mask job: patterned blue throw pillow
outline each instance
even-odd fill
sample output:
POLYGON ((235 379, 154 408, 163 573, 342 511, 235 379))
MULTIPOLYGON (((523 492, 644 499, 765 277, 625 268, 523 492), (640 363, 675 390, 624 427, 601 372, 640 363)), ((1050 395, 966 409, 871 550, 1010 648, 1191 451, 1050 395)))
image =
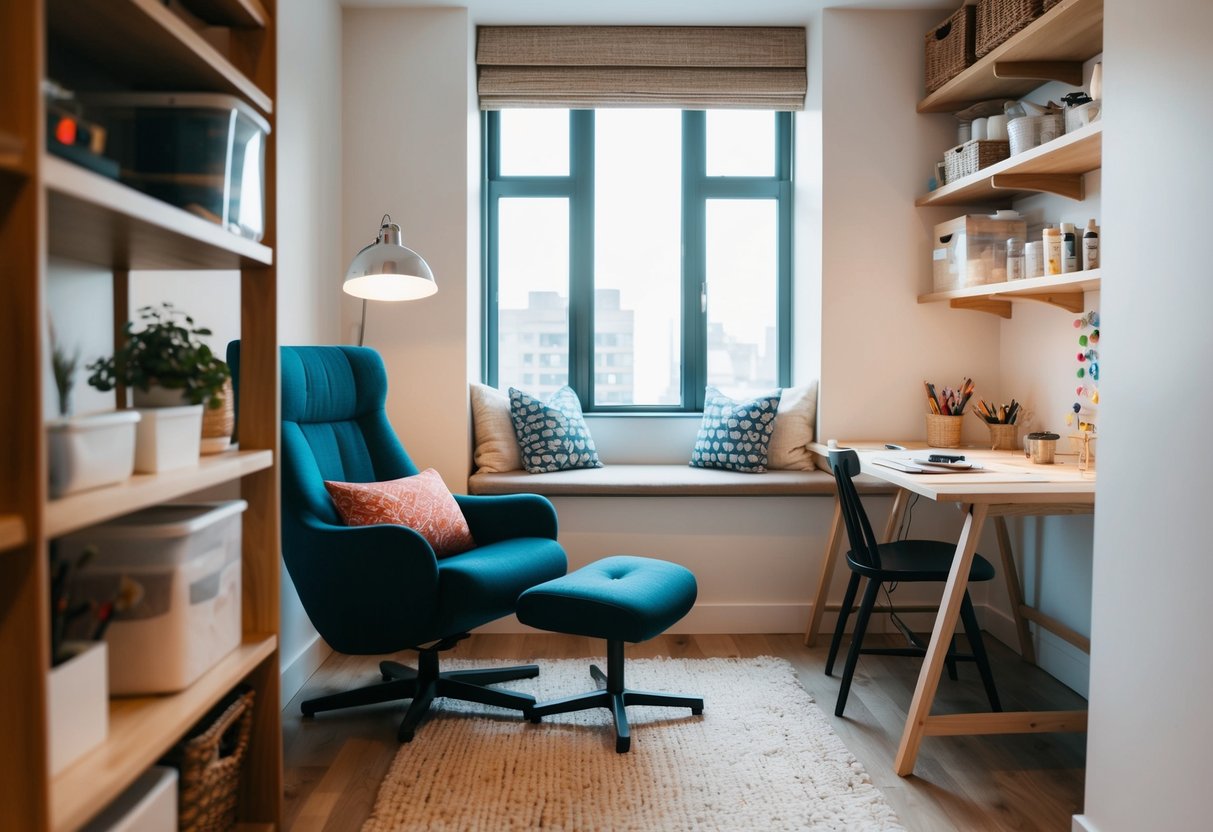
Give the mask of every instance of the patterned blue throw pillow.
POLYGON ((509 389, 511 417, 519 443, 523 465, 530 474, 574 469, 602 467, 593 441, 583 417, 577 396, 570 387, 566 386, 556 391, 546 404, 534 397, 513 387, 509 389))
POLYGON ((768 447, 774 428, 781 390, 749 401, 736 401, 722 394, 717 388, 707 387, 703 417, 693 450, 690 465, 694 467, 725 469, 748 473, 761 473, 767 471, 768 447))

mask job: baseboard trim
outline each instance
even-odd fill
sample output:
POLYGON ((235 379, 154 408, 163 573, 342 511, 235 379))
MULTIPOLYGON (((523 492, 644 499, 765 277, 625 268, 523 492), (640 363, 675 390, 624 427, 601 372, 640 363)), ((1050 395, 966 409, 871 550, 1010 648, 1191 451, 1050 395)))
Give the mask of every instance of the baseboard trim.
POLYGON ((333 651, 320 636, 316 635, 311 642, 298 653, 294 659, 280 668, 280 693, 281 707, 285 708, 289 702, 319 668, 333 651))
POLYGON ((1100 832, 1094 824, 1086 815, 1074 815, 1072 818, 1072 832, 1100 832))

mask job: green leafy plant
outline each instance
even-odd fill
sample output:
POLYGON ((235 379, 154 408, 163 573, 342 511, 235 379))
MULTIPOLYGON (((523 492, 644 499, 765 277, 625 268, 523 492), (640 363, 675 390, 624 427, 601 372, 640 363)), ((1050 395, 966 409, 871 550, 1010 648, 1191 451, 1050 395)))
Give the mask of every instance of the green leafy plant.
POLYGON ((88 380, 89 385, 103 392, 112 390, 121 384, 147 391, 153 386, 182 391, 184 399, 192 404, 206 403, 213 408, 221 406, 224 381, 231 376, 228 366, 213 354, 209 347, 195 337, 212 335, 211 330, 196 325, 194 319, 165 301, 160 307, 146 306, 138 310, 144 328, 136 331, 134 322, 128 322, 122 330, 126 340, 111 358, 103 357, 86 366, 92 373, 88 380))
POLYGON ((67 417, 71 410, 71 397, 81 356, 79 345, 70 354, 57 337, 54 326, 50 324, 49 329, 51 348, 52 369, 57 393, 60 416, 67 417))

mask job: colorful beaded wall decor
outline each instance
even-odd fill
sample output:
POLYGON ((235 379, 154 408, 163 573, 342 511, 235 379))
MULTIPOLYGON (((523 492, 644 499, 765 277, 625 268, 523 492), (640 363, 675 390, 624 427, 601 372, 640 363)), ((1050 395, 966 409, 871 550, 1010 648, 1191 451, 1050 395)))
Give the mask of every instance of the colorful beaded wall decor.
POLYGON ((1078 381, 1075 391, 1076 399, 1066 417, 1066 425, 1075 426, 1080 432, 1091 433, 1096 432, 1096 418, 1099 399, 1098 383, 1100 376, 1100 366, 1098 348, 1100 337, 1100 317, 1098 312, 1091 310, 1073 322, 1074 329, 1079 329, 1076 377, 1078 381))

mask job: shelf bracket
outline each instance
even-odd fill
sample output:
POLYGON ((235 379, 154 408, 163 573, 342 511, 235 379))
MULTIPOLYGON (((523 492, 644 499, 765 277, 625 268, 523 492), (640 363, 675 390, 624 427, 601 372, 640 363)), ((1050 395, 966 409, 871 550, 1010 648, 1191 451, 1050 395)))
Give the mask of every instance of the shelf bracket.
POLYGON ((1028 79, 1046 81, 1057 81, 1068 85, 1081 86, 1083 82, 1083 62, 1073 61, 995 61, 993 69, 995 77, 1002 79, 1028 79))
POLYGON ((990 179, 990 186, 995 189, 1047 192, 1080 201, 1085 198, 1083 174, 993 174, 990 179))
MULTIPOLYGON (((1049 304, 1063 308, 1072 313, 1078 313, 1085 309, 1084 295, 1080 292, 1073 293, 1061 292, 1051 292, 1038 294, 1022 293, 1014 294, 1014 299, 1035 301, 1049 304)), ((1000 296, 994 295, 990 298, 999 298, 1008 296, 1000 296)))
POLYGON ((1012 305, 1009 301, 995 299, 991 296, 989 297, 955 298, 949 301, 950 307, 956 309, 966 309, 990 313, 1009 320, 1012 316, 1012 305))

